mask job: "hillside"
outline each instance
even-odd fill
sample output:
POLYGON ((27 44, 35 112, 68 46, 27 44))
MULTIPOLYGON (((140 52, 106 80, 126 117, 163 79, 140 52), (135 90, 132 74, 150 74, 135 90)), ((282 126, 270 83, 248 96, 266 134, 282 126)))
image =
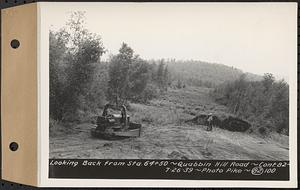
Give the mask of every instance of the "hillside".
MULTIPOLYGON (((243 71, 236 68, 227 66, 222 64, 210 63, 199 61, 168 61, 166 63, 172 76, 176 79, 180 79, 189 83, 193 85, 197 85, 197 83, 211 83, 213 87, 213 85, 217 85, 222 83, 226 81, 232 81, 238 79, 240 75, 245 74, 247 79, 252 81, 261 80, 262 76, 250 73, 244 73, 243 71)), ((201 86, 203 85, 198 85, 201 86)))
POLYGON ((227 114, 228 111, 226 107, 215 103, 209 94, 210 89, 203 88, 188 87, 184 89, 171 89, 163 96, 158 99, 154 99, 148 105, 131 103, 129 109, 131 120, 142 124, 142 132, 141 137, 136 138, 110 141, 91 137, 90 130, 95 126, 87 122, 71 125, 63 131, 63 126, 57 126, 57 129, 52 128, 50 132, 50 158, 83 158, 106 159, 192 159, 247 160, 288 160, 288 137, 283 135, 274 134, 267 138, 262 138, 253 134, 234 132, 216 128, 211 131, 205 131, 206 127, 201 125, 191 125, 184 122, 185 120, 193 118, 195 114, 207 113, 211 112, 218 115, 227 114))

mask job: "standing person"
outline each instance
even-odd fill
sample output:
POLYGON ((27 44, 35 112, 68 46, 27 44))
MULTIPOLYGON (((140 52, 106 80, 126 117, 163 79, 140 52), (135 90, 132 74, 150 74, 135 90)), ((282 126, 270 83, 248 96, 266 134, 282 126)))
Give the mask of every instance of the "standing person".
POLYGON ((207 132, 208 131, 212 131, 213 121, 213 116, 211 112, 208 116, 207 122, 208 122, 207 132))

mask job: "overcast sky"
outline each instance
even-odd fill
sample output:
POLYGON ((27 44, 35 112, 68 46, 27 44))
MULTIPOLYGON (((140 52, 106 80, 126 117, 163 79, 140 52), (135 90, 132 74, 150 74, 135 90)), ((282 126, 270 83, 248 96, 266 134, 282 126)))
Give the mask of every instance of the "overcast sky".
POLYGON ((143 59, 174 58, 178 60, 187 60, 191 59, 223 64, 236 67, 244 71, 259 74, 270 72, 276 75, 287 77, 289 72, 289 64, 296 64, 297 46, 297 22, 296 3, 225 3, 195 3, 189 4, 183 3, 82 3, 51 3, 46 6, 49 24, 56 28, 61 27, 66 21, 72 11, 86 11, 87 27, 90 31, 101 34, 104 45, 108 52, 103 58, 107 58, 108 54, 116 54, 122 42, 128 43, 143 59))

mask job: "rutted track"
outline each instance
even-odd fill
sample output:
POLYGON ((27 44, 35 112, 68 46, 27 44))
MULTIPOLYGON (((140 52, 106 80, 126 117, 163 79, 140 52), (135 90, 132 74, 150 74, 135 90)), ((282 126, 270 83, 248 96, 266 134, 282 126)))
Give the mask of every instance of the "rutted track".
POLYGON ((91 137, 90 132, 92 125, 88 124, 82 124, 75 127, 81 130, 72 134, 51 138, 50 145, 50 158, 84 158, 107 159, 185 159, 232 159, 241 160, 245 159, 254 160, 288 160, 288 148, 278 145, 274 142, 250 136, 246 134, 230 132, 220 129, 216 129, 211 132, 207 132, 204 127, 188 126, 166 126, 160 127, 147 125, 143 127, 142 137, 138 138, 118 140, 111 141, 93 138, 91 137))

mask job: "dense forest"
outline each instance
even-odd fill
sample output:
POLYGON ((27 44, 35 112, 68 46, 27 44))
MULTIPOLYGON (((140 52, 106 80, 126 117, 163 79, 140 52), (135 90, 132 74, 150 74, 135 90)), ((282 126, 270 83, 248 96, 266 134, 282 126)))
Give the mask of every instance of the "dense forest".
POLYGON ((85 27, 85 18, 83 12, 73 12, 66 25, 58 30, 51 30, 49 35, 50 45, 49 69, 50 73, 50 121, 69 122, 82 121, 89 115, 98 114, 105 104, 109 102, 116 105, 126 104, 130 102, 147 103, 151 100, 162 95, 171 88, 182 89, 191 86, 213 88, 212 95, 219 103, 228 106, 231 112, 256 124, 261 131, 274 130, 280 133, 288 134, 288 85, 283 81, 276 81, 272 75, 268 74, 263 77, 248 73, 244 73, 240 70, 220 64, 214 64, 198 61, 156 60, 146 60, 141 57, 126 43, 122 43, 118 53, 109 57, 106 61, 101 60, 102 55, 107 53, 100 35, 89 32, 85 27))
POLYGON ((261 76, 249 73, 243 73, 243 71, 236 68, 227 66, 222 64, 210 63, 199 61, 192 60, 184 61, 168 60, 166 64, 167 64, 172 74, 172 76, 178 80, 180 80, 189 85, 197 86, 214 87, 221 84, 225 81, 233 81, 239 78, 243 74, 245 75, 247 80, 255 81, 263 79, 261 76))

